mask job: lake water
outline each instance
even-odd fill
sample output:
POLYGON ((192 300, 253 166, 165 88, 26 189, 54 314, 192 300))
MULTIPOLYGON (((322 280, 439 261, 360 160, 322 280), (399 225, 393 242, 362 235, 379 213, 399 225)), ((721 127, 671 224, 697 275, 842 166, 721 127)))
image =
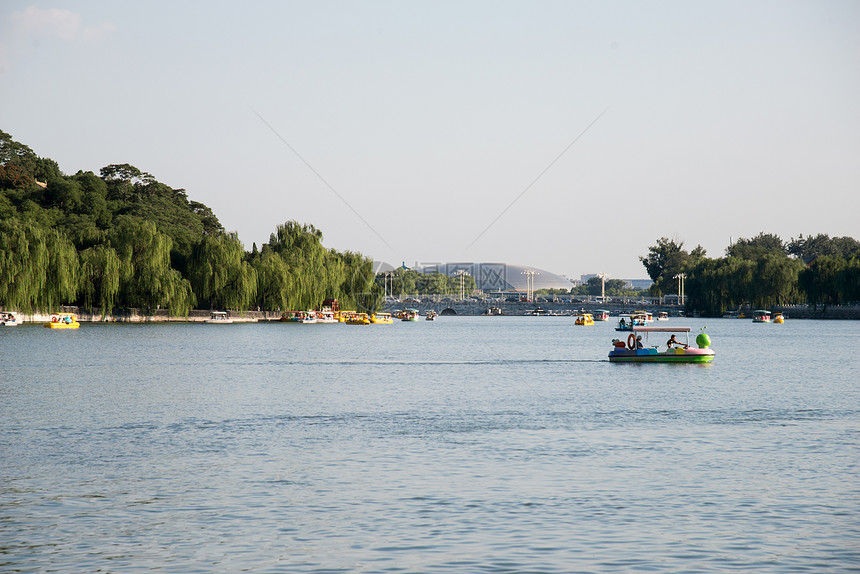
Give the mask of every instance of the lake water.
POLYGON ((783 325, 724 319, 674 319, 665 325, 707 326, 717 357, 712 365, 612 364, 607 359, 615 322, 580 328, 568 317, 440 317, 437 321, 364 326, 277 324, 85 324, 75 332, 30 326, 0 329, 0 572, 542 572, 860 572, 860 323, 789 320, 783 325))

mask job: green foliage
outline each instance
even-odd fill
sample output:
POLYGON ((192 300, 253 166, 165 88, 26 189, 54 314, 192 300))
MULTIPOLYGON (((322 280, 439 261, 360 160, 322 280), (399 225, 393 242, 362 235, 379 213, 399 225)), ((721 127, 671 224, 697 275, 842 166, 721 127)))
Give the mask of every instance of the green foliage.
POLYGON ((325 299, 339 299, 341 308, 368 311, 376 310, 381 302, 382 292, 373 287, 372 260, 350 251, 342 253, 324 248, 322 244, 322 233, 311 225, 288 221, 282 225, 278 225, 269 242, 249 256, 250 263, 256 273, 256 305, 264 310, 303 310, 319 307, 325 299))
POLYGON ((801 289, 806 293, 808 301, 811 305, 823 304, 824 306, 841 304, 844 292, 841 288, 845 277, 849 275, 847 262, 841 257, 830 255, 822 255, 817 257, 809 266, 800 273, 799 280, 801 289))
POLYGON ((733 257, 718 259, 702 259, 689 271, 686 283, 688 308, 697 310, 707 315, 722 315, 725 311, 747 305, 759 308, 768 308, 775 305, 786 305, 800 302, 802 297, 798 289, 798 275, 803 267, 802 263, 795 259, 773 253, 766 253, 757 260, 750 260, 733 257))
POLYGON ((629 295, 629 292, 634 290, 627 289, 624 281, 619 279, 610 279, 602 280, 600 276, 589 278, 585 286, 586 295, 600 295, 604 292, 606 296, 620 296, 629 295))
POLYGON ((788 253, 802 259, 805 263, 810 263, 816 258, 823 255, 837 256, 847 260, 860 255, 860 242, 850 237, 843 237, 831 238, 826 234, 820 234, 804 238, 802 234, 796 239, 792 238, 787 247, 788 253))
POLYGON ((252 258, 251 263, 256 271, 257 278, 256 303, 257 307, 266 310, 290 310, 288 302, 290 283, 288 267, 284 259, 265 244, 262 252, 252 258))
POLYGON ((81 265, 81 294, 85 309, 91 312, 94 306, 98 306, 101 310, 103 318, 107 316, 115 306, 119 292, 122 275, 128 276, 128 272, 123 269, 123 262, 112 247, 106 244, 99 244, 84 250, 80 253, 81 265))
POLYGON ((24 223, 15 218, 0 221, 0 305, 26 312, 41 310, 54 311, 64 304, 72 303, 77 295, 79 263, 77 252, 66 236, 59 231, 32 222, 24 223))
POLYGON ((120 222, 111 235, 111 243, 116 246, 117 254, 121 262, 120 269, 120 293, 123 300, 128 306, 141 308, 149 312, 160 307, 166 307, 175 315, 185 315, 196 302, 189 282, 170 266, 170 250, 173 242, 168 236, 158 231, 154 223, 150 221, 139 221, 130 217, 119 217, 120 222))
POLYGON ((194 248, 189 261, 189 272, 191 283, 198 300, 208 304, 209 309, 237 309, 244 310, 250 307, 255 298, 258 287, 257 282, 257 271, 249 262, 244 260, 244 250, 236 233, 214 236, 205 236, 194 248))
POLYGON ((801 303, 832 305, 855 300, 860 293, 860 277, 854 257, 849 261, 845 254, 860 253, 860 243, 850 238, 831 239, 825 235, 792 240, 786 247, 777 236, 761 234, 751 240, 741 239, 727 250, 728 258, 714 260, 702 259, 689 270, 687 283, 688 307, 713 316, 744 305, 760 308, 801 303), (809 266, 804 264, 806 257, 811 257, 809 266))
POLYGON ((167 307, 171 314, 185 315, 198 300, 208 308, 245 309, 255 304, 266 310, 317 307, 327 298, 339 298, 344 306, 378 307, 383 293, 373 286, 372 262, 358 253, 329 251, 322 246, 322 233, 311 226, 291 221, 279 226, 264 249, 246 255, 236 233, 226 233, 212 210, 198 201, 189 201, 184 190, 171 188, 131 164, 112 164, 101 169, 99 175, 81 171, 70 177, 64 176, 54 161, 38 157, 31 149, 0 132, 0 304, 25 311, 52 310, 59 305, 77 303, 90 310, 98 305, 105 316, 114 306, 139 307, 147 312, 167 307))
POLYGON ((781 255, 787 255, 787 249, 784 243, 777 235, 762 233, 751 239, 739 239, 734 244, 729 246, 726 250, 726 256, 750 260, 756 260, 768 254, 781 255))
POLYGON ((661 296, 665 294, 678 292, 676 274, 685 273, 692 266, 705 257, 706 251, 699 245, 690 253, 683 249, 683 242, 679 242, 663 237, 658 240, 656 245, 650 246, 648 255, 639 257, 654 283, 651 288, 652 295, 661 296))
MULTIPOLYGON (((100 172, 106 187, 105 199, 108 207, 112 208, 114 215, 131 215, 143 220, 154 222, 160 230, 173 240, 172 259, 178 270, 185 272, 185 264, 195 245, 206 235, 216 235, 224 231, 217 219, 208 207, 198 202, 189 202, 185 190, 172 188, 158 181, 152 176, 129 164, 115 164, 104 167, 100 172)), ((93 206, 93 210, 98 213, 98 206, 93 206)))

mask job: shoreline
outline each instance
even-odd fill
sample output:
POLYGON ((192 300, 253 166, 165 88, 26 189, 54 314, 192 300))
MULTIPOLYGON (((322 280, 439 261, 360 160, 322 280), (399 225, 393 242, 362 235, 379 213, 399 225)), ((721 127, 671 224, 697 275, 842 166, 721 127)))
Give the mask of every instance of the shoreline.
MULTIPOLYGON (((523 316, 538 308, 557 315, 569 315, 581 312, 592 313, 597 309, 606 309, 615 317, 621 312, 640 311, 649 311, 655 314, 660 311, 668 311, 671 316, 678 317, 683 309, 677 306, 629 305, 586 303, 530 303, 520 302, 492 303, 483 301, 439 302, 428 301, 420 303, 387 303, 381 311, 388 312, 406 308, 416 308, 423 316, 430 310, 442 316, 475 316, 488 315, 491 308, 501 309, 501 316, 523 316)), ((161 309, 150 315, 142 313, 140 309, 118 309, 103 319, 100 311, 86 312, 75 306, 61 307, 60 312, 75 313, 81 323, 204 323, 210 316, 210 310, 192 310, 187 316, 170 316, 167 310, 161 309)), ((852 320, 860 320, 860 306, 830 306, 826 308, 801 305, 797 306, 775 306, 770 311, 783 313, 787 319, 852 320)), ((235 323, 279 322, 282 313, 275 311, 242 311, 228 310, 228 317, 235 323)), ((31 314, 17 313, 22 323, 45 323, 50 321, 51 313, 35 313, 31 314)), ((752 317, 752 308, 741 309, 748 319, 752 317)))

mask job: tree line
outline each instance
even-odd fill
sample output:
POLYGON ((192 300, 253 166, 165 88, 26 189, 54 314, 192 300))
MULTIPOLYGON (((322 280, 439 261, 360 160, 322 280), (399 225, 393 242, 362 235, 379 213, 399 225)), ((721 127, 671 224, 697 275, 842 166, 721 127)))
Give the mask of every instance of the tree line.
POLYGON ((353 308, 375 308, 381 300, 381 291, 375 287, 371 260, 359 254, 323 248, 321 232, 310 225, 289 221, 277 226, 268 243, 246 252, 236 233, 226 232, 209 206, 189 199, 184 189, 173 189, 128 163, 104 166, 98 174, 80 171, 70 177, 63 174, 54 160, 39 157, 27 146, 16 141, 0 129, 0 306, 25 312, 51 312, 64 305, 77 305, 88 310, 99 308, 105 316, 115 308, 140 308, 149 313, 156 309, 167 309, 172 316, 186 315, 191 308, 284 310, 314 308, 325 299, 336 299, 353 308))
POLYGON ((701 245, 689 252, 682 248, 684 243, 663 237, 650 247, 648 255, 639 257, 652 280, 651 295, 679 294, 679 279, 683 279, 686 309, 714 317, 743 306, 759 308, 797 304, 824 305, 838 305, 860 301, 860 242, 850 237, 830 237, 825 234, 794 238, 787 242, 775 235, 762 232, 751 239, 741 238, 727 248, 725 257, 709 259, 701 245))
MULTIPOLYGON (((55 161, 38 155, 0 129, 0 307, 27 312, 49 312, 68 304, 108 314, 115 308, 167 309, 171 315, 184 316, 193 308, 277 311, 314 308, 327 299, 339 299, 343 307, 367 311, 379 308, 384 294, 459 294, 460 278, 401 269, 374 275, 371 259, 350 251, 340 252, 322 246, 322 233, 311 225, 290 221, 278 226, 268 242, 247 252, 235 232, 227 232, 209 207, 188 197, 185 190, 172 188, 130 164, 111 164, 98 173, 79 171, 70 177, 62 173, 55 161)), ((711 316, 746 305, 763 308, 801 303, 835 305, 860 301, 860 242, 850 237, 806 236, 785 242, 775 235, 762 233, 750 239, 740 239, 726 249, 725 257, 709 259, 701 245, 688 252, 679 241, 661 238, 640 259, 654 283, 649 291, 654 296, 679 293, 678 276, 684 276, 687 309, 711 316)), ((606 295, 635 295, 618 280, 606 280, 606 295)), ((572 294, 599 294, 600 278, 592 278, 586 285, 570 290, 572 294)), ((466 292, 475 290, 475 278, 464 276, 466 292)))

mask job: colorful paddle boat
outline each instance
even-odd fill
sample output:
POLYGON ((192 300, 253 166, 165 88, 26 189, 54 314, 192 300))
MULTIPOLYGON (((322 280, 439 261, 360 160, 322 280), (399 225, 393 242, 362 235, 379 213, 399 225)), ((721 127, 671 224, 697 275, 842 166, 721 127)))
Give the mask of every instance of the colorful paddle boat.
POLYGON ((776 324, 781 324, 785 322, 785 318, 783 314, 778 312, 774 313, 772 318, 772 322, 776 324))
POLYGON ((594 319, 592 315, 587 313, 583 313, 578 315, 575 321, 575 325, 593 326, 595 323, 594 319))
POLYGON ((227 312, 219 311, 211 311, 209 318, 204 320, 205 323, 214 324, 230 324, 234 322, 229 316, 227 312))
POLYGON ((754 316, 752 321, 755 323, 771 323, 771 315, 770 311, 764 310, 754 310, 754 316))
POLYGON ((629 315, 621 315, 617 326, 615 330, 618 331, 632 331, 635 326, 646 326, 648 323, 650 314, 643 312, 641 313, 636 313, 629 315))
POLYGON ((626 342, 613 338, 613 347, 608 356, 610 362, 652 362, 675 363, 712 363, 715 353, 710 347, 710 338, 703 330, 696 338, 697 348, 691 348, 689 342, 690 327, 666 327, 634 326, 626 342), (667 342, 665 351, 658 350, 659 345, 649 346, 648 339, 650 333, 667 333, 672 334, 667 342), (679 333, 685 334, 685 342, 677 341, 674 336, 679 333), (646 341, 641 340, 644 334, 646 341))
POLYGON ((2 312, 0 315, 0 325, 5 326, 16 326, 20 324, 20 321, 16 312, 2 312))
POLYGON ((76 315, 72 313, 55 313, 51 315, 50 322, 45 323, 44 327, 55 329, 76 329, 80 327, 80 323, 79 323, 76 315))
POLYGON ((594 320, 597 321, 610 321, 610 316, 609 311, 605 309, 596 309, 593 314, 594 320))

